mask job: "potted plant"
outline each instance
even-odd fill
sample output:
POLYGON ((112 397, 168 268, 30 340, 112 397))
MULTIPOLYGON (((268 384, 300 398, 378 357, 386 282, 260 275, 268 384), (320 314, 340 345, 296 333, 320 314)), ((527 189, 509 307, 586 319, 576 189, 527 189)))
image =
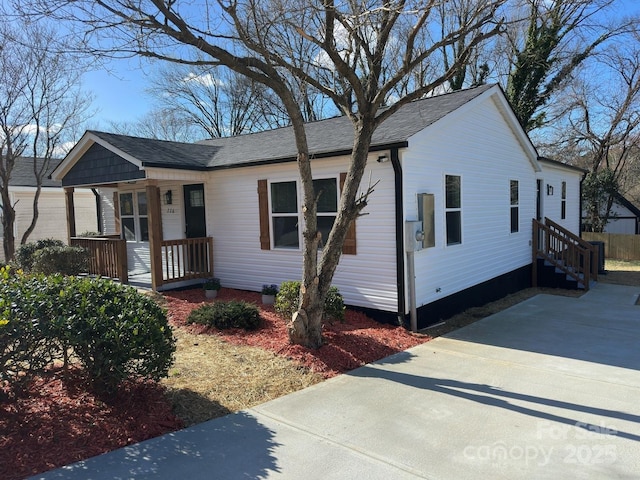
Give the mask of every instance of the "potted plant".
POLYGON ((206 280, 203 284, 203 289, 205 290, 205 294, 206 298, 216 298, 218 291, 221 287, 220 279, 215 277, 206 280))
POLYGON ((274 284, 266 284, 262 286, 262 304, 274 304, 275 300, 275 296, 278 292, 278 287, 274 284))

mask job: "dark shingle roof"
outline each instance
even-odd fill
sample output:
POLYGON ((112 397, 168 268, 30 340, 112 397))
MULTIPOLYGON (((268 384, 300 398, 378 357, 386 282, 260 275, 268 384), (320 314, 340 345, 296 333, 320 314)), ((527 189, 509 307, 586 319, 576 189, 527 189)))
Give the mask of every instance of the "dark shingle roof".
MULTIPOLYGON (((404 106, 382 123, 374 133, 371 144, 372 148, 406 142, 411 136, 452 112, 493 86, 486 85, 477 88, 465 90, 415 101, 404 106)), ((279 129, 227 138, 221 138, 206 140, 200 143, 220 147, 220 154, 216 154, 209 165, 211 167, 225 167, 261 161, 295 158, 297 153, 292 126, 279 129)), ((345 117, 336 117, 306 124, 306 131, 310 154, 317 155, 350 151, 353 145, 353 129, 349 119, 345 117)))
MULTIPOLYGON (((297 151, 292 126, 267 131, 230 137, 212 139, 193 144, 142 138, 94 131, 90 132, 116 148, 140 161, 146 166, 192 169, 206 169, 225 168, 255 163, 271 162, 295 159, 297 151)), ((494 85, 486 85, 479 87, 427 98, 404 105, 378 128, 372 138, 371 148, 376 149, 405 143, 411 136, 442 118, 490 89, 494 85)), ((340 152, 345 153, 351 151, 353 144, 353 129, 347 117, 336 117, 306 124, 306 131, 310 154, 320 156, 340 152)))
MULTIPOLYGON (((11 186, 36 187, 37 185, 33 168, 33 158, 18 157, 11 173, 9 184, 11 186)), ((49 176, 54 169, 60 164, 61 160, 57 159, 51 159, 48 170, 45 174, 42 183, 42 187, 61 187, 61 182, 50 179, 49 176)), ((39 158, 36 160, 38 169, 42 168, 44 159, 39 158)))

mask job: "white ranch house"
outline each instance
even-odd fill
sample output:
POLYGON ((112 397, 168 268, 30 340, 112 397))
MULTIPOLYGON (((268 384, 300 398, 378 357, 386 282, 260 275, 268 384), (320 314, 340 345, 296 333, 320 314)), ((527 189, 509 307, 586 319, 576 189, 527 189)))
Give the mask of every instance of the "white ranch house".
MULTIPOLYGON (((414 302, 420 327, 437 321, 454 309, 490 300, 531 285, 537 257, 545 255, 553 262, 573 248, 565 245, 569 234, 559 228, 578 234, 580 227, 580 183, 583 171, 550 160, 541 160, 519 123, 499 86, 489 85, 416 101, 401 108, 375 131, 362 187, 378 182, 363 216, 353 224, 334 280, 347 304, 404 322, 414 302), (425 230, 425 241, 415 242, 413 230, 425 230), (551 227, 534 223, 547 217, 556 222, 551 227), (548 240, 560 236, 559 244, 548 240)), ((185 144, 88 131, 52 175, 69 191, 70 216, 73 220, 73 188, 97 188, 103 194, 102 231, 116 234, 124 240, 106 239, 101 242, 126 244, 126 263, 119 254, 119 269, 111 270, 111 276, 150 274, 151 287, 159 290, 198 281, 208 276, 220 277, 223 287, 259 291, 262 285, 301 278, 301 195, 292 128, 282 128, 265 132, 185 144)), ((321 231, 330 228, 338 204, 342 179, 348 169, 354 132, 348 119, 340 116, 306 125, 315 180, 323 190, 319 211, 321 231)), ((77 235, 75 225, 69 222, 69 237, 77 235)))

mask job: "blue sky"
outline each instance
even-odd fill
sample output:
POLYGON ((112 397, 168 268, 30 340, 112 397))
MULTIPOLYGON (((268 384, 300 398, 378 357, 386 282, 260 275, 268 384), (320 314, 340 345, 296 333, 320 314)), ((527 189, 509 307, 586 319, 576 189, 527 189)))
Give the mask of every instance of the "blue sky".
MULTIPOLYGON (((107 63, 106 68, 101 68, 88 72, 84 77, 84 89, 91 92, 95 97, 93 108, 98 111, 89 124, 89 128, 107 130, 109 121, 120 122, 132 122, 144 116, 153 106, 153 101, 145 90, 148 86, 148 75, 153 71, 153 67, 147 62, 137 59, 125 59, 121 60, 112 60, 107 63)), ((640 13, 640 3, 636 0, 619 0, 619 13, 624 16, 640 13)))

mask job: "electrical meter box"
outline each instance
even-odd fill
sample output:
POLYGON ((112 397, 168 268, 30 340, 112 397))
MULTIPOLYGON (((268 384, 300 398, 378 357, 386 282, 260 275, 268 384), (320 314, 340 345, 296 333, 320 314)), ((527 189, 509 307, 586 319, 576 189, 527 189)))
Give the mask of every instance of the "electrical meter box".
POLYGON ((405 221, 405 247, 406 251, 411 252, 423 249, 423 238, 424 240, 423 223, 420 221, 405 221))

